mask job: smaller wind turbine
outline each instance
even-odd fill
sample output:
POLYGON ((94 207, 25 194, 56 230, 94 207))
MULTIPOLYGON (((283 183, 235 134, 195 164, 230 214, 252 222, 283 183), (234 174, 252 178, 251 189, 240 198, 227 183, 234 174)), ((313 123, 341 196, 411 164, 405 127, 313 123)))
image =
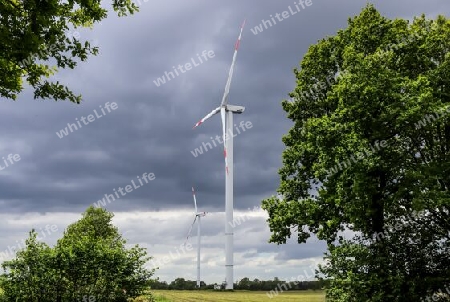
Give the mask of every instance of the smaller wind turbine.
POLYGON ((195 217, 193 222, 190 227, 186 240, 185 245, 189 238, 192 231, 194 225, 198 217, 197 230, 197 287, 200 288, 200 260, 201 230, 201 217, 204 217, 206 214, 206 212, 198 212, 197 207, 195 192, 194 188, 192 186, 192 191, 193 195, 195 210, 195 217))

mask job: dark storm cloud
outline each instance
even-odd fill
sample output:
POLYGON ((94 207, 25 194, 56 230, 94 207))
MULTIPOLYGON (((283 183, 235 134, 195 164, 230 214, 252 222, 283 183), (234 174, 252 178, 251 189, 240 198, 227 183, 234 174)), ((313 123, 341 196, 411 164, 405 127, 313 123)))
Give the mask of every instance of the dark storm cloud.
MULTIPOLYGON (((85 101, 83 105, 25 102, 30 95, 26 93, 19 102, 7 106, 15 117, 16 140, 27 141, 34 151, 20 163, 35 168, 13 181, 5 181, 5 199, 14 198, 28 201, 18 207, 24 210, 34 210, 39 199, 39 208, 49 211, 62 209, 58 200, 64 200, 64 209, 77 211, 146 172, 153 172, 157 176, 153 183, 129 194, 127 206, 133 208, 153 209, 181 205, 189 195, 189 187, 193 185, 208 194, 208 207, 223 208, 224 175, 222 152, 220 146, 195 158, 189 152, 221 133, 220 116, 214 117, 196 130, 190 129, 195 122, 219 104, 240 22, 247 16, 247 24, 238 58, 229 102, 246 106, 246 113, 235 117, 235 123, 250 121, 253 127, 235 138, 235 174, 236 208, 245 208, 259 203, 261 198, 274 194, 278 180, 276 172, 281 163, 280 156, 283 147, 280 139, 289 127, 279 103, 293 87, 292 68, 297 65, 309 45, 340 25, 345 25, 348 9, 341 16, 327 22, 316 23, 318 16, 327 16, 335 5, 315 1, 312 6, 256 35, 249 30, 271 15, 287 9, 291 1, 263 4, 255 2, 242 3, 234 2, 207 3, 199 1, 168 6, 160 2, 143 2, 141 12, 130 18, 112 18, 105 21, 92 32, 80 30, 81 38, 97 40, 101 48, 101 55, 81 65, 73 73, 63 72, 58 76, 76 91, 83 93, 85 101), (213 58, 158 87, 152 82, 175 66, 189 62, 204 50, 213 50, 215 54, 213 58), (61 139, 55 133, 84 116, 91 114, 107 102, 116 102, 119 108, 61 139), (16 189, 23 181, 28 185, 26 190, 16 189), (68 184, 55 187, 55 182, 68 184), (29 113, 23 113, 26 105, 29 113)), ((353 6, 350 10, 359 10, 360 6, 353 6)), ((341 10, 347 2, 340 2, 341 10)))

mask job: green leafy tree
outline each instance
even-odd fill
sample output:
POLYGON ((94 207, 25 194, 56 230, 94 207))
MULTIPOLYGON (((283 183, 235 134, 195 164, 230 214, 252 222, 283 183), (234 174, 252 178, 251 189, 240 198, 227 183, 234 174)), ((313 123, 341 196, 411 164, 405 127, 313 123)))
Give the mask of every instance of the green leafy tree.
POLYGON ((158 278, 154 279, 150 279, 148 282, 149 285, 151 289, 168 289, 169 284, 165 281, 160 281, 158 276, 158 278))
POLYGON ((124 248, 126 242, 120 235, 117 228, 112 225, 111 221, 113 214, 101 208, 95 208, 91 206, 86 211, 81 219, 67 228, 62 239, 59 240, 55 248, 62 264, 62 280, 66 280, 64 287, 70 288, 68 299, 82 299, 82 297, 95 297, 95 301, 126 301, 126 297, 136 297, 144 293, 147 286, 148 279, 152 276, 153 272, 145 269, 144 264, 152 258, 146 256, 145 250, 137 245, 129 249, 124 248))
POLYGON ((33 301, 52 302, 55 294, 55 290, 53 286, 56 278, 52 269, 52 262, 54 255, 54 251, 44 243, 37 242, 37 232, 33 229, 30 233, 30 237, 26 241, 26 248, 17 252, 16 258, 10 261, 6 261, 1 265, 7 272, 2 283, 2 287, 6 301, 33 301))
POLYGON ((263 201, 263 207, 269 214, 268 222, 272 233, 270 242, 282 244, 296 231, 298 243, 305 243, 312 233, 328 244, 327 263, 319 269, 329 280, 327 294, 329 301, 419 301, 448 284, 450 268, 449 260, 450 202, 450 75, 450 21, 441 15, 435 20, 428 20, 423 16, 414 19, 413 23, 400 19, 390 20, 381 16, 372 5, 368 5, 357 17, 350 19, 348 27, 310 47, 299 68, 294 70, 298 85, 290 95, 293 101, 283 101, 281 105, 295 125, 283 139, 286 149, 283 153, 283 166, 279 172, 281 179, 278 195, 263 201), (343 237, 343 230, 356 235, 343 237))
POLYGON ((245 277, 241 279, 238 283, 238 289, 245 290, 251 289, 250 288, 250 286, 251 282, 249 278, 247 277, 245 277))
POLYGON ((76 301, 85 302, 104 302, 108 301, 125 302, 129 298, 135 298, 141 295, 147 294, 148 280, 153 275, 154 270, 149 271, 143 266, 152 257, 147 257, 145 250, 137 245, 127 249, 125 241, 111 222, 113 214, 101 208, 95 208, 91 206, 86 210, 81 219, 67 228, 63 236, 53 249, 44 244, 36 242, 36 232, 31 232, 25 249, 18 252, 16 259, 3 263, 3 267, 6 273, 3 285, 6 297, 13 301, 72 302, 76 301))
MULTIPOLYGON (((49 81, 48 78, 60 69, 68 68, 73 69, 77 64, 78 60, 85 61, 89 55, 95 55, 99 52, 97 47, 92 47, 88 41, 81 41, 75 36, 67 36, 67 31, 81 27, 89 27, 107 17, 107 8, 101 6, 101 0, 72 0, 68 1, 56 0, 5 0, 0 2, 0 96, 15 100, 20 92, 24 89, 24 81, 34 87, 34 98, 52 98, 56 100, 69 100, 76 103, 81 102, 81 96, 75 94, 61 83, 49 81)), ((133 13, 139 9, 131 0, 111 0, 113 9, 121 16, 133 13)))
MULTIPOLYGON (((169 284, 169 289, 184 290, 193 290, 197 288, 196 285, 196 281, 186 280, 183 278, 177 278, 169 284)), ((202 286, 202 281, 201 284, 202 286)))

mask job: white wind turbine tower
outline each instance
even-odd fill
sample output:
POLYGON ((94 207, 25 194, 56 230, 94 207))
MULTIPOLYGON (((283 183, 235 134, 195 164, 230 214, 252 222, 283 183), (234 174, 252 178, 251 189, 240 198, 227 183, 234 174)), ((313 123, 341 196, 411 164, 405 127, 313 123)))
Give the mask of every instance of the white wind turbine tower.
POLYGON ((233 71, 245 21, 242 23, 239 36, 235 44, 235 49, 223 97, 220 106, 215 109, 198 122, 194 127, 195 128, 214 115, 220 112, 221 116, 223 135, 226 178, 225 183, 225 210, 226 214, 225 231, 226 240, 225 244, 226 256, 226 289, 233 289, 233 232, 232 227, 233 223, 233 113, 240 114, 246 109, 242 106, 228 105, 228 98, 233 71))
POLYGON ((192 191, 193 195, 195 210, 195 217, 193 222, 190 227, 186 240, 185 245, 189 238, 194 225, 198 217, 197 230, 197 287, 200 288, 200 249, 201 239, 200 241, 201 235, 201 217, 204 217, 206 214, 206 212, 198 212, 197 207, 195 192, 194 188, 192 186, 192 191))

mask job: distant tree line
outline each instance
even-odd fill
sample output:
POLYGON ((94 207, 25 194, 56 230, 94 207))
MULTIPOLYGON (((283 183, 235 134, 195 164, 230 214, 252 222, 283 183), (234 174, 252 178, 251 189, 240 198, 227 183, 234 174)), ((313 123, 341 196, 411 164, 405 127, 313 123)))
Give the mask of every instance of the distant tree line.
MULTIPOLYGON (((251 280, 246 277, 234 283, 234 289, 239 290, 262 291, 267 291, 272 290, 280 285, 286 284, 287 286, 290 282, 289 290, 319 290, 323 288, 325 281, 307 281, 289 282, 281 280, 276 277, 272 280, 261 280, 257 279, 251 280)), ((197 289, 196 281, 186 280, 183 278, 177 278, 169 283, 155 279, 149 282, 151 289, 176 290, 192 290, 197 289)), ((200 289, 207 290, 214 289, 219 284, 207 284, 201 280, 200 285, 200 289)))

